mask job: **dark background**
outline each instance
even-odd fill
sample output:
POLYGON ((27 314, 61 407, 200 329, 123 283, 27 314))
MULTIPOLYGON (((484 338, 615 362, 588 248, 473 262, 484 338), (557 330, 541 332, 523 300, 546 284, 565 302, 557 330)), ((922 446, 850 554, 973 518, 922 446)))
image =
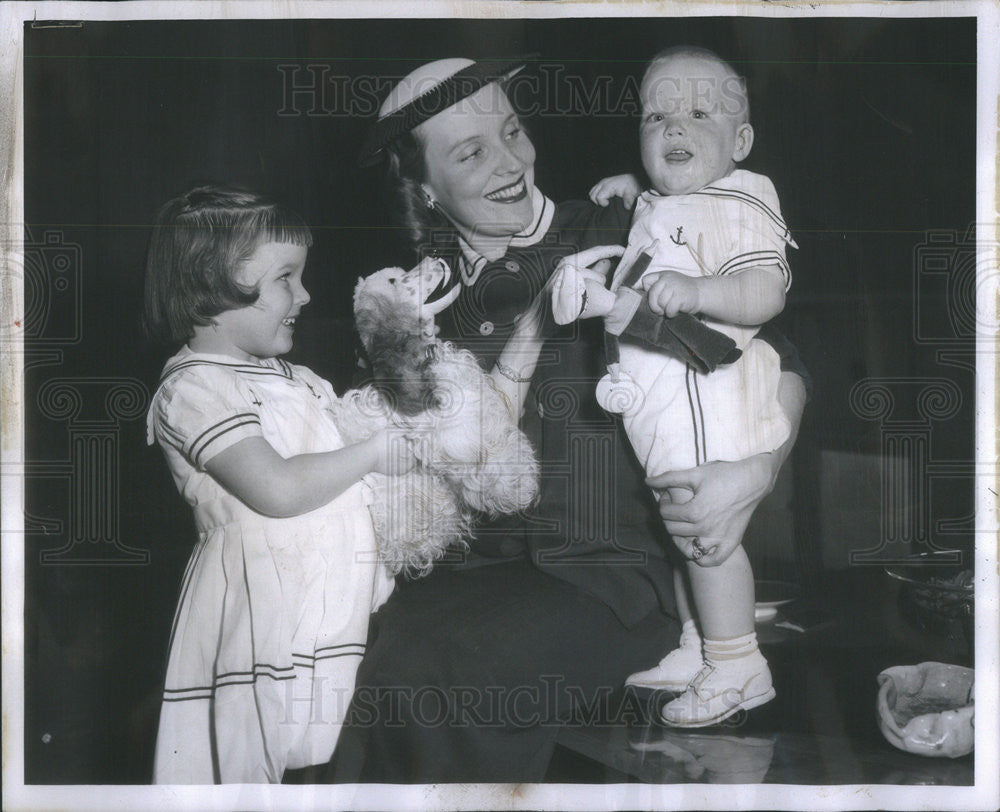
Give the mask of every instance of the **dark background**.
MULTIPOLYGON (((25 30, 26 341, 26 776, 28 783, 146 783, 170 623, 194 530, 157 449, 146 447, 141 402, 108 417, 107 388, 131 378, 147 398, 170 349, 151 345, 141 331, 143 261, 150 220, 158 205, 200 181, 230 181, 272 193, 297 208, 316 229, 305 280, 313 298, 300 321, 293 356, 345 389, 354 363, 349 298, 356 276, 411 259, 385 204, 377 170, 360 170, 354 161, 388 77, 398 77, 431 58, 539 53, 534 76, 559 78, 558 93, 519 94, 538 154, 536 184, 555 201, 584 195, 597 178, 639 167, 635 111, 619 104, 651 55, 670 43, 704 44, 729 59, 748 77, 756 142, 746 167, 771 176, 800 249, 789 255, 795 280, 781 325, 798 346, 816 380, 793 465, 793 568, 806 584, 847 562, 845 552, 878 546, 878 524, 864 539, 849 535, 854 515, 878 516, 878 457, 884 425, 855 415, 848 396, 855 382, 874 377, 950 380, 962 398, 957 413, 932 423, 934 459, 968 464, 973 458, 974 385, 970 315, 975 296, 969 247, 975 192, 976 60, 975 20, 765 20, 717 18, 518 21, 360 21, 87 23, 77 28, 31 28, 25 30), (81 392, 80 412, 68 416, 42 396, 57 378, 81 392), (586 116, 569 92, 574 83, 588 92, 609 82, 586 116), (293 74, 296 85, 325 81, 326 95, 286 94, 293 74), (858 503, 831 502, 839 481, 861 492, 858 503), (928 239, 943 264, 936 275, 923 273, 928 239), (100 465, 81 467, 87 449, 98 449, 100 465), (94 527, 89 513, 110 513, 94 527)), ((969 548, 973 489, 961 471, 926 494, 933 516, 956 520, 946 545, 969 548)), ((897 397, 897 416, 916 413, 906 394, 897 397)))

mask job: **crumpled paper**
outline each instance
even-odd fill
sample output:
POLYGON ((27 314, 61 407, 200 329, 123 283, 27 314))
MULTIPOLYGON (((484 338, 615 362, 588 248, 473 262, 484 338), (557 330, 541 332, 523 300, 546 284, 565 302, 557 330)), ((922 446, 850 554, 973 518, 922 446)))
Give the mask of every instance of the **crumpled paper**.
POLYGON ((957 758, 972 752, 974 745, 974 670, 960 666, 933 662, 926 662, 912 666, 895 666, 882 671, 878 677, 880 688, 877 700, 878 724, 885 738, 896 747, 904 751, 924 756, 957 758))

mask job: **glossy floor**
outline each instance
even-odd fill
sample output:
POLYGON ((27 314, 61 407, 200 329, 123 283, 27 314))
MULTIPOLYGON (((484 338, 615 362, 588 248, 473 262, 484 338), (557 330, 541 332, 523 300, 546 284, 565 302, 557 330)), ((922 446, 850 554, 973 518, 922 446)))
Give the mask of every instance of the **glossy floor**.
POLYGON ((791 784, 973 784, 973 756, 956 759, 928 758, 899 751, 886 742, 876 725, 877 674, 888 666, 933 660, 969 665, 967 631, 960 622, 931 624, 910 614, 898 587, 877 570, 864 569, 829 578, 821 587, 822 599, 812 601, 820 623, 804 634, 768 625, 757 627, 762 648, 771 665, 778 697, 769 704, 713 728, 683 731, 664 727, 656 721, 656 711, 671 695, 621 694, 606 718, 564 728, 546 780, 563 782, 748 783, 791 784))

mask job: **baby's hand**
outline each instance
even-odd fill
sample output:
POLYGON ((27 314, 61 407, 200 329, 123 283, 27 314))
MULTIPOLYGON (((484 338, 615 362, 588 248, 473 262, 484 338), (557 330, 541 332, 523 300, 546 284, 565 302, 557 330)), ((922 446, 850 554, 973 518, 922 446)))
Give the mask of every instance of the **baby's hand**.
POLYGON ((592 202, 603 207, 607 206, 613 197, 621 197, 625 209, 631 209, 642 189, 636 176, 629 174, 623 174, 602 179, 590 189, 589 196, 592 202))
POLYGON ((668 318, 672 318, 681 313, 694 314, 700 312, 700 288, 697 279, 672 271, 664 271, 656 275, 651 275, 643 279, 643 285, 648 291, 648 301, 651 310, 668 318))
POLYGON ((416 463, 416 459, 411 440, 398 430, 384 429, 374 434, 370 441, 374 443, 376 454, 376 460, 371 472, 393 476, 404 474, 411 470, 416 463))

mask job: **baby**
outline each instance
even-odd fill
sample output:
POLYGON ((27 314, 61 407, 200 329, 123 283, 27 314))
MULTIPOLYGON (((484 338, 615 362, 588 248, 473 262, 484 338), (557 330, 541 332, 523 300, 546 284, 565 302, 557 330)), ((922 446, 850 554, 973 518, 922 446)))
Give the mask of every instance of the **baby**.
MULTIPOLYGON (((790 280, 784 245, 795 246, 782 219, 775 190, 768 178, 736 168, 754 144, 744 81, 713 52, 685 46, 667 49, 651 60, 641 84, 640 156, 653 187, 639 196, 626 250, 608 289, 595 273, 562 267, 553 285, 553 310, 557 322, 603 315, 608 333, 620 336, 627 325, 651 311, 667 320, 696 318, 732 339, 742 356, 709 372, 681 354, 666 355, 655 340, 646 345, 627 341, 610 340, 609 373, 598 385, 598 398, 608 410, 621 412, 628 438, 650 477, 716 460, 740 460, 781 447, 792 429, 778 402, 779 356, 769 344, 755 337, 759 327, 781 312, 790 280)), ((675 585, 683 629, 680 645, 651 670, 632 675, 626 683, 682 694, 662 708, 663 722, 677 727, 699 727, 717 723, 743 709, 756 707, 775 697, 771 675, 754 634, 754 580, 741 538, 674 538, 687 560, 686 572, 676 571, 675 585)), ((591 193, 596 198, 623 192, 621 178, 601 182, 591 193)), ((690 490, 673 488, 667 491, 674 503, 691 499, 690 490)))

